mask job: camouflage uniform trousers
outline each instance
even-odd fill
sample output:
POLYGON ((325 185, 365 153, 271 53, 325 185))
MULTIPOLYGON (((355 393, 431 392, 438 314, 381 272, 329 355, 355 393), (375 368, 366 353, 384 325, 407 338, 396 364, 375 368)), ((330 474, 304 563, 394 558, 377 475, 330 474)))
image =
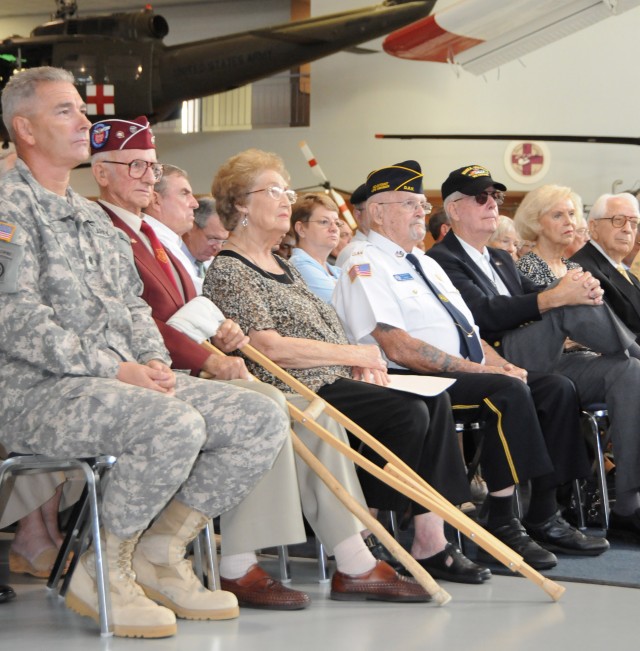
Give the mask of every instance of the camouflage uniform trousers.
POLYGON ((178 373, 174 397, 111 379, 88 377, 63 378, 40 392, 36 406, 13 424, 7 442, 12 451, 39 453, 54 456, 87 457, 105 453, 116 456, 117 462, 111 472, 103 496, 102 516, 104 526, 121 538, 127 538, 145 529, 174 495, 178 500, 213 518, 239 504, 271 467, 288 434, 289 420, 283 411, 268 397, 226 383, 206 381, 178 373))

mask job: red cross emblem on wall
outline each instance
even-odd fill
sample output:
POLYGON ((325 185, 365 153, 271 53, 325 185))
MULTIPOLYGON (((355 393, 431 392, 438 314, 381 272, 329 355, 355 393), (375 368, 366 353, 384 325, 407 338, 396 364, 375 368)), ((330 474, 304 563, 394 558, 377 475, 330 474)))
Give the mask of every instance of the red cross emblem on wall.
POLYGON ((86 85, 87 115, 115 115, 115 94, 113 85, 86 85))
POLYGON ((536 173, 544 163, 544 156, 542 151, 533 143, 525 142, 514 149, 511 156, 511 162, 513 167, 523 176, 530 176, 536 173))

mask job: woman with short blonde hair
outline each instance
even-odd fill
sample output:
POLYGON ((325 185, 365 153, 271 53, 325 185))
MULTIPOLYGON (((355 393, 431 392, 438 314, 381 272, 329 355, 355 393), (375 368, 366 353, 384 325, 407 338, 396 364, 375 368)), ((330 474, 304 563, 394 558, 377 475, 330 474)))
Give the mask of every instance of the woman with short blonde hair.
POLYGON ((554 185, 544 185, 528 193, 524 198, 516 212, 514 224, 521 239, 535 241, 531 251, 520 258, 517 263, 519 270, 539 285, 547 285, 566 274, 568 270, 579 266, 564 257, 564 252, 574 239, 577 219, 583 215, 582 202, 579 196, 569 187, 554 185))

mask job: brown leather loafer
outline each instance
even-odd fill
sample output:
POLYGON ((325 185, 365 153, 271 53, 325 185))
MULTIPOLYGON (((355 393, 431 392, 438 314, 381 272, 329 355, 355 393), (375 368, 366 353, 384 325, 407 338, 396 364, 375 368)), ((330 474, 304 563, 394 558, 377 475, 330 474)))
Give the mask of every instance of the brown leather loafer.
POLYGON ((231 592, 236 596, 240 606, 265 609, 284 610, 296 610, 306 608, 310 603, 310 599, 306 593, 285 587, 281 582, 274 579, 255 563, 242 578, 232 580, 221 577, 221 589, 231 592))
POLYGON ((330 595, 332 599, 348 601, 357 600, 373 600, 397 602, 426 602, 430 600, 429 596, 419 584, 413 579, 399 575, 386 563, 382 561, 377 561, 376 565, 370 572, 360 575, 353 576, 336 571, 332 578, 330 595))

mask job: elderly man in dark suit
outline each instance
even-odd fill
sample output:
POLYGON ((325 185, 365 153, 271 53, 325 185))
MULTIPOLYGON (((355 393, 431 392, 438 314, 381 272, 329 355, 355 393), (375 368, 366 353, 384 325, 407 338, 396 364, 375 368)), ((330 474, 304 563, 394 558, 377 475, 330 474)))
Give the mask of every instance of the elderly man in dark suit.
POLYGON ((583 403, 607 402, 611 424, 610 430, 616 456, 616 502, 611 518, 611 528, 627 530, 640 537, 640 437, 638 433, 640 418, 640 402, 629 398, 628 388, 640 386, 640 350, 633 335, 602 302, 603 291, 597 279, 584 270, 572 270, 549 288, 541 288, 519 273, 508 253, 487 247, 486 243, 497 226, 498 208, 503 201, 506 187, 492 179, 489 171, 478 165, 469 165, 453 171, 442 185, 444 206, 451 219, 452 229, 442 241, 427 253, 443 267, 471 310, 483 337, 498 349, 505 358, 530 371, 559 372, 573 380, 583 403), (592 350, 563 354, 567 336, 592 350))
POLYGON ((636 341, 640 340, 640 280, 624 266, 623 260, 633 248, 638 234, 638 223, 640 219, 638 199, 629 193, 614 194, 604 194, 597 199, 591 209, 588 221, 591 241, 570 258, 598 279, 604 291, 604 300, 615 313, 636 336, 636 341))

